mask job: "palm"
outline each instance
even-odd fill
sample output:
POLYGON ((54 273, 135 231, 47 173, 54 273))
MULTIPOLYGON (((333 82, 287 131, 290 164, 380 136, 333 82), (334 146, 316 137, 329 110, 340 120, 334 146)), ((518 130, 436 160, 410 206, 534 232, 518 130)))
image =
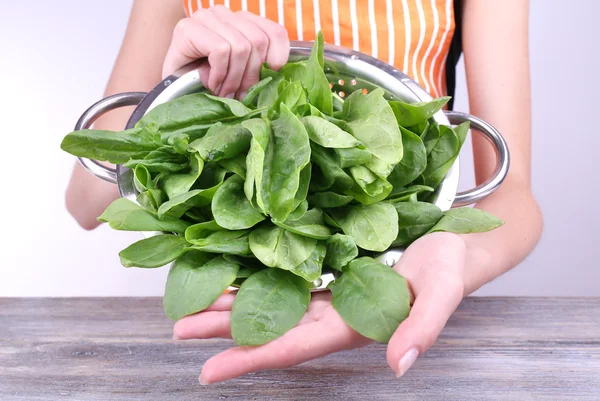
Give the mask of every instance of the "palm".
MULTIPOLYGON (((331 293, 327 292, 313 293, 307 312, 298 325, 276 340, 257 347, 233 347, 210 358, 203 367, 201 380, 206 383, 226 380, 254 371, 269 369, 285 368, 338 351, 360 347, 368 344, 371 340, 361 336, 346 324, 331 305, 331 293)), ((222 296, 206 311, 184 318, 177 322, 174 330, 176 338, 184 339, 197 338, 231 338, 230 320, 232 304, 236 296, 230 294, 222 296)))

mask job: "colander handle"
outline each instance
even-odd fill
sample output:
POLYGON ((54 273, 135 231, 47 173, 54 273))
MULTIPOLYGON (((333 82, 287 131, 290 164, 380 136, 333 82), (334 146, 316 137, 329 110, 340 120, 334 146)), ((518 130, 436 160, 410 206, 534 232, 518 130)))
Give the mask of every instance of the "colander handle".
POLYGON ((494 147, 496 152, 496 167, 494 172, 491 177, 481 184, 472 189, 457 194, 452 205, 454 207, 464 206, 475 203, 491 194, 499 187, 506 177, 509 169, 510 159, 509 150, 505 140, 497 129, 487 122, 470 114, 453 111, 446 111, 445 114, 448 118, 451 124, 457 125, 467 121, 471 122, 471 127, 476 129, 483 133, 494 147))
MULTIPOLYGON (((126 92, 109 96, 95 103, 86 110, 81 116, 77 122, 74 129, 76 131, 89 128, 98 118, 107 112, 120 107, 138 105, 147 94, 143 92, 126 92)), ((95 176, 108 182, 115 184, 117 183, 117 174, 116 169, 107 167, 92 159, 78 157, 79 161, 86 170, 95 176)))

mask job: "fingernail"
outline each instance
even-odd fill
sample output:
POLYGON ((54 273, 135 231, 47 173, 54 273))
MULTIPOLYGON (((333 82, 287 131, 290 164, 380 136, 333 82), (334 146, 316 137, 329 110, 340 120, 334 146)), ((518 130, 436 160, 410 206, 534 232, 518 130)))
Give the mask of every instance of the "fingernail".
POLYGON ((244 99, 245 95, 246 97, 247 92, 245 91, 243 92, 239 95, 240 100, 241 99, 244 99))
POLYGON ((175 340, 180 340, 181 338, 175 334, 173 334, 172 339, 175 340))
POLYGON ((400 377, 404 375, 410 368, 413 364, 417 358, 419 353, 417 348, 413 348, 406 352, 399 362, 398 371, 396 377, 400 377))
POLYGON ((225 96, 227 98, 233 99, 235 95, 235 93, 230 93, 225 96))
POLYGON ((220 85, 222 84, 218 85, 214 92, 214 95, 218 95, 220 92, 222 85, 220 85))
POLYGON ((212 384, 201 376, 203 375, 200 375, 199 380, 200 384, 203 385, 207 385, 212 384))

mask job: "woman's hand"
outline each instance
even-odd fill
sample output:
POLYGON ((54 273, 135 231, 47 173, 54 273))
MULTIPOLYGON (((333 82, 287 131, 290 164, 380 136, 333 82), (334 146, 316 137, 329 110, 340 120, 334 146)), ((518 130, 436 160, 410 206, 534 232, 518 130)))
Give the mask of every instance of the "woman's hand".
POLYGON ((283 26, 249 12, 234 12, 223 6, 215 6, 210 8, 197 10, 191 17, 180 20, 173 33, 173 37, 163 67, 163 77, 167 76, 188 63, 203 57, 208 58, 208 64, 201 74, 204 85, 214 94, 221 96, 242 98, 246 91, 259 80, 262 65, 265 61, 271 68, 277 70, 287 62, 290 45, 287 32, 283 26))
MULTIPOLYGON (((407 279, 414 303, 410 315, 399 327, 389 342, 387 354, 388 363, 397 375, 403 375, 417 357, 433 344, 451 315, 461 301, 463 294, 463 276, 466 244, 457 235, 445 233, 433 233, 418 240, 407 249, 395 269, 407 279)), ((199 382, 206 384, 227 380, 248 373, 261 370, 287 368, 335 352, 364 346, 372 341, 360 335, 348 326, 331 305, 331 295, 328 291, 313 294, 307 313, 298 325, 278 339, 258 347, 234 347, 210 358, 203 367, 199 382)), ((228 294, 221 297, 205 311, 184 318, 175 323, 174 339, 231 338, 230 320, 231 310, 235 295, 228 294)))

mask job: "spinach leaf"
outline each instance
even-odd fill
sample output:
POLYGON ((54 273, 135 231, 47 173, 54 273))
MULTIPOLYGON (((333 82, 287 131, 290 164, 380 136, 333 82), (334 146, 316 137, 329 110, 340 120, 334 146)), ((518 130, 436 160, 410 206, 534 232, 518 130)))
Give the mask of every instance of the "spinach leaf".
POLYGON ((321 146, 328 148, 351 148, 361 146, 363 145, 351 135, 323 118, 315 116, 306 116, 301 119, 310 139, 311 140, 321 146))
POLYGON ((157 149, 162 145, 160 141, 160 136, 157 125, 152 125, 144 128, 136 128, 118 132, 101 130, 91 130, 87 129, 75 131, 65 136, 61 144, 61 149, 75 156, 110 162, 114 164, 120 164, 124 163, 130 159, 142 158, 152 151, 157 149))
POLYGON ((324 264, 325 265, 337 270, 340 271, 351 261, 355 259, 358 255, 358 249, 354 240, 351 236, 336 233, 327 240, 326 245, 326 254, 324 264))
POLYGON ((268 122, 262 119, 256 118, 242 122, 242 126, 251 132, 252 137, 249 151, 246 158, 246 162, 247 174, 244 185, 244 191, 247 198, 252 204, 256 206, 264 213, 266 213, 265 205, 262 196, 262 184, 266 150, 269 143, 270 133, 270 126, 268 122))
POLYGON ((318 243, 309 258, 294 268, 293 273, 303 278, 308 282, 312 282, 316 280, 321 276, 323 263, 326 253, 326 247, 323 243, 318 243))
POLYGON ((247 273, 247 271, 251 271, 256 272, 263 269, 268 267, 263 264, 257 259, 253 256, 243 256, 228 254, 224 254, 223 257, 228 261, 240 265, 240 270, 237 275, 238 278, 246 278, 250 276, 248 275, 242 276, 241 268, 245 268, 247 273))
POLYGON ((299 119, 282 102, 280 117, 272 122, 271 136, 265 157, 265 165, 262 182, 262 195, 268 212, 273 218, 284 222, 297 205, 295 197, 299 188, 302 169, 309 163, 311 154, 308 135, 299 119))
POLYGON ((407 103, 399 101, 388 101, 395 115, 399 125, 407 127, 419 124, 427 120, 444 107, 451 97, 446 96, 444 97, 440 97, 428 102, 421 102, 407 103))
POLYGON ((189 150, 198 152, 204 161, 217 161, 232 158, 243 152, 247 152, 250 145, 251 133, 240 124, 228 125, 222 124, 218 122, 213 125, 208 131, 205 136, 192 142, 189 146, 189 150))
POLYGON ((227 170, 236 174, 240 177, 245 180, 246 176, 246 154, 240 154, 234 158, 228 159, 224 159, 217 162, 220 166, 227 170))
POLYGON ((298 61, 296 62, 289 62, 285 65, 280 68, 279 71, 285 78, 287 80, 291 82, 299 81, 301 82, 304 78, 307 72, 306 66, 307 62, 305 61, 298 61))
POLYGON ((154 213, 157 213, 164 200, 163 192, 159 189, 155 189, 146 190, 138 194, 136 201, 144 208, 154 213))
POLYGON ((439 126, 437 122, 433 121, 428 127, 427 130, 422 133, 421 138, 425 146, 427 155, 429 155, 439 140, 440 136, 440 130, 439 126))
POLYGON ((246 229, 252 227, 265 219, 264 215, 254 209, 250 202, 245 196, 243 188, 243 179, 235 174, 227 179, 215 193, 213 200, 212 198, 211 208, 215 221, 219 226, 229 230, 237 230, 246 229))
POLYGON ((428 232, 445 231, 460 234, 464 234, 486 232, 502 226, 504 223, 502 220, 483 210, 469 207, 463 207, 452 209, 445 211, 442 217, 428 232))
POLYGON ((272 222, 276 225, 296 234, 312 238, 326 240, 332 235, 331 231, 325 224, 323 218, 323 213, 319 208, 315 208, 308 211, 301 217, 295 220, 287 220, 284 222, 279 222, 273 218, 272 222))
POLYGON ((381 202, 371 205, 349 206, 344 208, 336 209, 330 209, 329 213, 340 226, 346 235, 353 237, 357 245, 365 250, 376 251, 384 251, 388 249, 397 236, 398 232, 398 217, 394 205, 386 202, 381 202))
POLYGON ((356 184, 350 193, 353 195, 356 200, 365 205, 373 204, 381 201, 387 197, 392 190, 392 185, 386 180, 374 174, 365 166, 354 166, 349 169, 356 184))
POLYGON ((204 168, 204 162, 199 154, 195 153, 190 156, 190 171, 185 173, 169 174, 164 175, 160 181, 160 185, 170 199, 189 191, 200 176, 204 168))
POLYGON ((469 127, 469 122, 465 122, 454 129, 446 126, 440 126, 440 132, 441 136, 428 157, 428 161, 427 166, 423 174, 423 180, 425 185, 435 188, 440 184, 454 163, 459 154, 461 148, 464 143, 469 127))
POLYGON ((185 237, 188 242, 192 244, 191 248, 205 252, 218 253, 225 253, 239 255, 250 255, 248 230, 240 230, 232 231, 223 229, 214 221, 210 221, 193 225, 188 228, 185 233, 185 237))
POLYGON ((117 230, 132 231, 159 231, 180 233, 184 233, 189 225, 184 221, 176 219, 165 219, 161 220, 153 213, 143 208, 126 198, 118 198, 110 204, 98 219, 99 221, 108 223, 110 227, 117 230))
POLYGON ((427 155, 425 146, 419 137, 413 133, 401 127, 402 136, 404 151, 404 155, 402 159, 394 168, 387 179, 394 188, 406 186, 417 178, 425 171, 427 164, 427 155))
POLYGON ((442 218, 442 211, 435 205, 424 202, 400 202, 393 203, 398 215, 398 235, 391 246, 399 246, 409 244, 426 233, 442 218))
POLYGON ((166 315, 175 322, 184 317, 201 311, 207 308, 216 301, 236 278, 239 268, 237 264, 227 261, 221 256, 212 258, 208 255, 198 251, 190 251, 178 259, 170 269, 167 279, 163 304, 166 315))
MULTIPOLYGON (((343 104, 341 119, 345 121, 346 130, 359 140, 373 156, 385 164, 394 166, 403 158, 402 136, 393 112, 389 104, 385 99, 383 90, 379 88, 366 95, 359 91, 352 93, 343 104)), ((372 168, 373 160, 366 166, 372 168)))
MULTIPOLYGON (((306 198, 308 193, 312 167, 310 161, 300 172, 298 188, 294 198, 294 207, 293 211, 295 211, 302 203, 306 201, 306 198)), ((289 214, 288 217, 289 220, 289 214)))
POLYGON ((353 148, 340 148, 334 149, 335 154, 337 163, 343 168, 367 164, 371 161, 372 157, 371 153, 368 150, 359 148, 358 146, 353 148))
POLYGON ((176 98, 168 102, 163 103, 155 107, 142 117, 136 125, 136 127, 144 127, 153 123, 159 126, 161 131, 172 131, 181 128, 199 124, 210 124, 238 119, 247 115, 252 111, 241 103, 233 99, 216 97, 205 93, 195 93, 176 98))
POLYGON ((163 266, 175 260, 185 252, 188 245, 189 245, 183 236, 168 234, 160 234, 136 242, 126 248, 119 253, 121 264, 126 267, 134 267, 153 268, 163 266))
POLYGON ((189 135, 182 133, 178 133, 172 135, 167 138, 167 142, 172 148, 176 153, 183 155, 187 155, 187 148, 189 144, 189 135))
POLYGON ((410 310, 410 297, 406 280, 392 269, 370 258, 362 257, 350 262, 341 277, 330 283, 328 287, 332 292, 332 305, 348 325, 362 335, 382 343, 387 343, 402 321, 407 318, 410 310))
POLYGON ((289 110, 294 110, 302 105, 306 104, 306 94, 303 88, 299 82, 292 82, 287 85, 281 92, 273 104, 270 109, 269 116, 272 119, 276 117, 277 113, 281 113, 281 105, 285 104, 289 110))
POLYGON ((282 270, 276 269, 266 269, 252 275, 243 282, 232 306, 231 321, 231 333, 236 345, 260 345, 271 341, 281 336, 297 324, 306 312, 310 299, 310 291, 306 282, 301 278, 282 270))
POLYGON ((258 95, 257 100, 257 107, 260 109, 266 108, 270 108, 275 102, 279 95, 279 86, 281 82, 285 81, 282 75, 280 74, 277 76, 273 76, 271 81, 267 83, 258 95))
POLYGON ((135 168, 133 176, 134 186, 137 191, 140 192, 146 191, 147 189, 156 187, 154 182, 153 182, 151 174, 146 167, 142 165, 139 165, 135 168))
POLYGON ((288 217, 289 218, 285 221, 290 221, 297 220, 304 216, 308 209, 308 202, 305 200, 300 203, 288 217))
POLYGON ((169 146, 163 146, 150 152, 142 159, 131 159, 122 164, 127 168, 134 169, 139 165, 143 165, 148 170, 154 172, 177 172, 184 169, 188 166, 188 158, 176 152, 169 146))
POLYGON ((426 193, 430 193, 434 191, 434 189, 430 187, 422 185, 413 185, 407 188, 401 187, 394 187, 392 191, 388 197, 392 202, 401 202, 408 201, 412 195, 417 194, 426 193))
POLYGON ((335 158, 330 152, 331 150, 322 147, 312 142, 311 147, 311 156, 313 163, 313 168, 318 165, 318 169, 312 174, 313 178, 309 186, 313 191, 324 191, 331 190, 339 193, 344 192, 354 186, 354 181, 339 165, 335 160, 335 158))
POLYGON ((251 251, 261 262, 270 267, 276 267, 296 273, 295 268, 310 257, 317 244, 317 240, 309 237, 299 235, 292 232, 276 226, 265 224, 253 230, 250 234, 249 242, 251 251))
POLYGON ((268 83, 272 81, 273 77, 267 77, 262 79, 258 82, 249 88, 246 94, 242 100, 242 104, 247 107, 252 107, 254 102, 257 97, 267 86, 268 83))
POLYGON ((216 186, 208 189, 203 189, 193 190, 176 196, 161 205, 158 210, 158 216, 160 219, 169 218, 179 218, 185 214, 190 209, 194 207, 198 207, 210 205, 215 194, 221 185, 220 184, 216 186))
POLYGON ((309 194, 307 198, 310 204, 320 208, 334 208, 344 206, 349 203, 354 199, 352 196, 346 195, 338 194, 334 192, 318 192, 310 195, 309 194))
POLYGON ((333 100, 331 91, 329 87, 329 82, 324 72, 324 39, 322 33, 319 32, 314 43, 311 53, 306 65, 306 74, 305 72, 303 83, 308 93, 309 101, 311 104, 324 113, 330 115, 333 113, 333 100))

